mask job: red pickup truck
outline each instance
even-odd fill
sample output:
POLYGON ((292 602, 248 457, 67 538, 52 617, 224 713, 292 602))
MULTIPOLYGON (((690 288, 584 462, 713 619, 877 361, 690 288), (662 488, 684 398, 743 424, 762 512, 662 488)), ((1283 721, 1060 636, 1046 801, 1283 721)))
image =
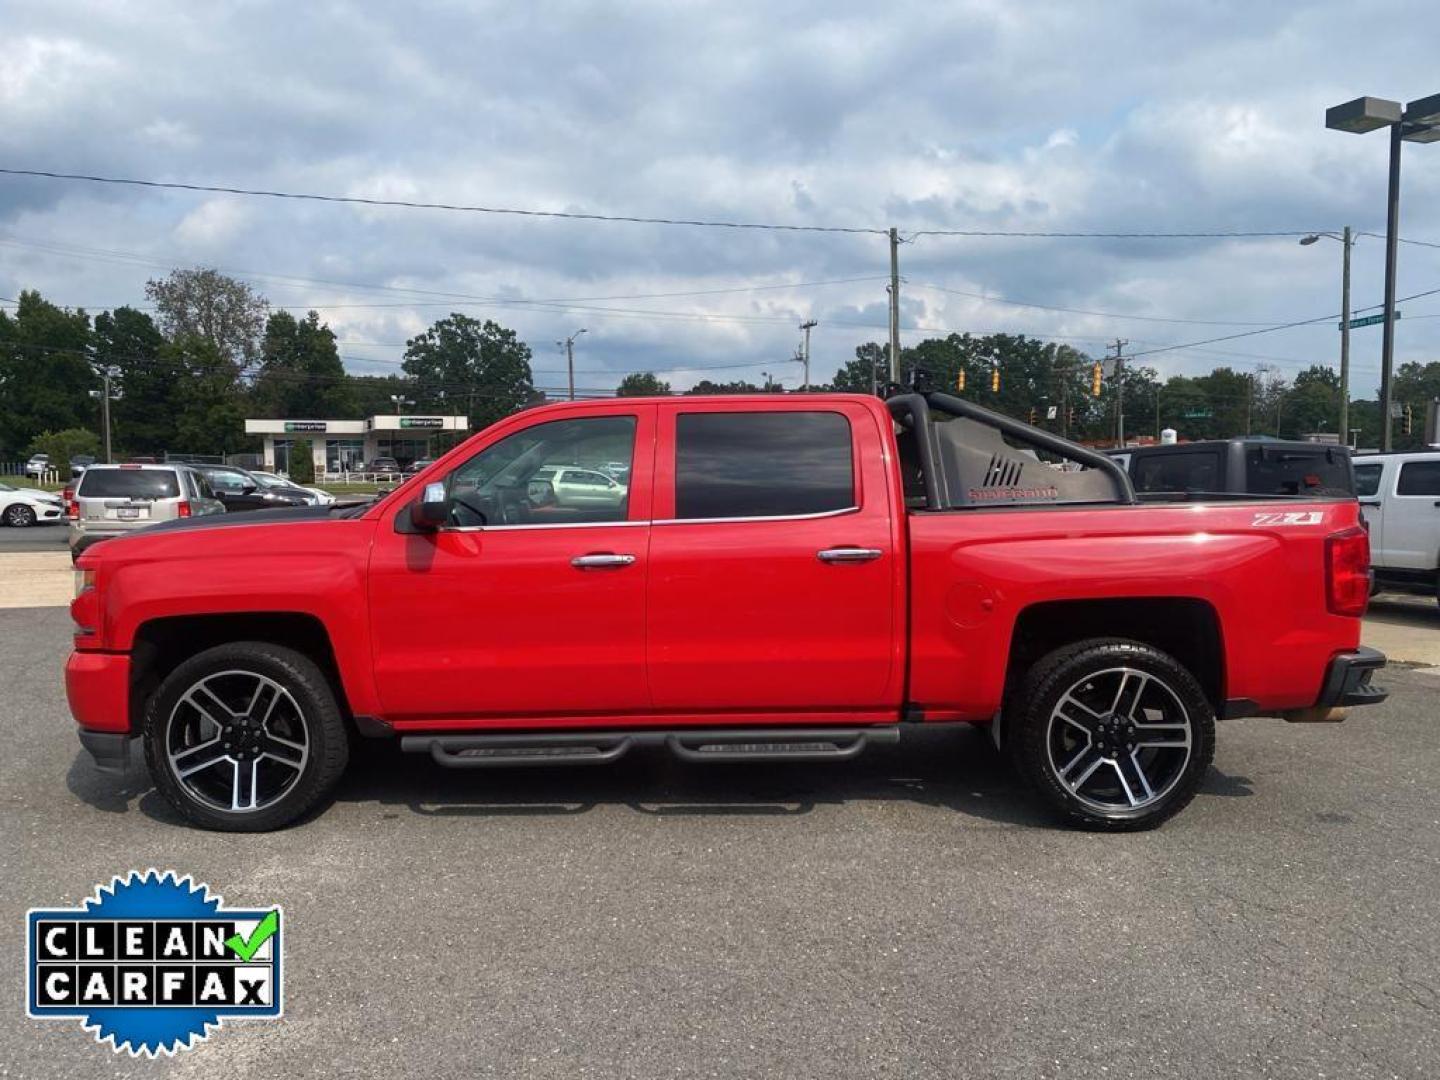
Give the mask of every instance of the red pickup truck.
POLYGON ((256 831, 283 826, 325 801, 342 777, 353 738, 390 738, 448 768, 606 762, 637 746, 660 746, 692 762, 846 759, 916 723, 990 724, 995 743, 1059 815, 1095 829, 1153 827, 1191 801, 1213 756, 1216 719, 1258 714, 1324 720, 1386 696, 1370 679, 1385 657, 1358 644, 1369 585, 1368 544, 1354 499, 1176 495, 1140 504, 1125 473, 1109 458, 946 394, 898 391, 888 399, 831 394, 586 401, 536 408, 495 423, 371 505, 181 519, 96 545, 80 558, 66 686, 82 742, 101 768, 123 769, 138 736, 157 787, 188 821, 210 829, 256 831))

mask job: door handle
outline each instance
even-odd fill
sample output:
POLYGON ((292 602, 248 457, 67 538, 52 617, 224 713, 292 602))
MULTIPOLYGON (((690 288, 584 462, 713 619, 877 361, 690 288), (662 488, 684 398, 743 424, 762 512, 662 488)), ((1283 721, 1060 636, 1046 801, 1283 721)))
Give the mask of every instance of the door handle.
POLYGON ((852 547, 825 548, 817 552, 817 556, 822 562, 831 563, 856 563, 872 561, 881 557, 883 553, 881 549, 852 547))
MULTIPOLYGON (((1380 502, 1375 500, 1359 500, 1359 505, 1364 506, 1377 508, 1380 506, 1380 502)), ((1436 505, 1440 505, 1438 501, 1436 505)))
POLYGON ((598 553, 592 553, 571 558, 571 565, 579 569, 622 567, 629 566, 635 562, 636 556, 632 554, 598 553))

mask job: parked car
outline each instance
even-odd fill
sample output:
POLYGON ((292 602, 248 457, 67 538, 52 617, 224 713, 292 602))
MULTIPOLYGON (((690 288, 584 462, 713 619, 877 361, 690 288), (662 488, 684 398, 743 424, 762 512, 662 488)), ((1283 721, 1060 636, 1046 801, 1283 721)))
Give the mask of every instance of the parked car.
POLYGON ((70 525, 69 543, 72 559, 76 559, 96 543, 131 533, 155 523, 185 518, 202 518, 223 512, 225 508, 203 477, 191 467, 182 465, 144 465, 127 463, 119 465, 96 464, 86 469, 65 502, 70 525))
POLYGON ((623 504, 627 496, 628 487, 598 469, 584 468, 573 466, 546 466, 536 471, 528 482, 530 502, 537 508, 549 505, 565 508, 592 507, 616 508, 623 504))
POLYGON ((72 481, 76 479, 90 466, 96 463, 96 458, 91 455, 77 455, 70 458, 69 462, 70 478, 72 481))
POLYGON ((413 475, 423 470, 433 464, 435 459, 431 458, 420 458, 414 460, 406 466, 404 471, 406 475, 413 475))
POLYGON ((41 477, 53 469, 49 455, 44 453, 38 453, 31 456, 24 466, 24 472, 26 476, 41 477))
POLYGON ((208 465, 189 466, 207 480, 226 510, 231 513, 252 510, 265 510, 310 505, 314 500, 306 493, 294 485, 268 486, 250 472, 234 466, 208 465))
POLYGON ((1423 593, 1440 599, 1440 450, 1356 456, 1354 470, 1361 511, 1369 530, 1376 590, 1392 590, 1423 593))
POLYGON ((640 745, 663 747, 689 762, 847 759, 919 722, 988 725, 993 739, 1046 803, 1067 820, 1110 831, 1153 826, 1182 809, 1201 786, 1213 754, 1217 716, 1278 715, 1297 721, 1341 718, 1337 709, 1384 699, 1370 679, 1385 657, 1360 645, 1360 619, 1368 599, 1368 541, 1353 497, 1244 498, 1141 505, 1113 459, 943 393, 905 393, 890 399, 834 394, 563 402, 514 414, 478 434, 437 462, 435 480, 350 509, 307 507, 262 517, 171 522, 83 555, 66 689, 83 744, 103 769, 124 768, 131 738, 142 738, 155 786, 186 821, 214 830, 257 831, 285 826, 329 797, 345 770, 350 737, 388 738, 449 768, 607 762, 640 745), (594 463, 630 459, 633 482, 618 505, 534 505, 529 482, 547 462, 594 463))
POLYGON ((403 472, 394 458, 388 457, 378 457, 365 464, 363 471, 367 474, 376 474, 380 476, 399 477, 403 472))
POLYGON ((1136 492, 1143 496, 1165 493, 1272 495, 1329 498, 1356 494, 1348 447, 1332 444, 1253 437, 1225 439, 1129 448, 1107 452, 1126 468, 1136 492))
POLYGON ((257 470, 247 470, 248 474, 256 479, 264 491, 298 492, 305 496, 311 505, 331 505, 335 500, 333 496, 319 488, 303 486, 275 473, 257 470))
POLYGON ((42 523, 58 523, 63 520, 63 501, 59 495, 34 488, 18 488, 0 481, 0 523, 13 527, 27 527, 42 523))

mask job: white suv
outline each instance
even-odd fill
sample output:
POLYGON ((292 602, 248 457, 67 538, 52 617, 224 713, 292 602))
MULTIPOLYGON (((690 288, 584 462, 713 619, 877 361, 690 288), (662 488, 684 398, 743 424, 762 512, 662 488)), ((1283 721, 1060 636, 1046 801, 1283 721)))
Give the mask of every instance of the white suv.
POLYGON ((1370 534, 1371 554, 1377 587, 1424 593, 1440 598, 1440 450, 1356 456, 1353 460, 1357 496, 1370 534))

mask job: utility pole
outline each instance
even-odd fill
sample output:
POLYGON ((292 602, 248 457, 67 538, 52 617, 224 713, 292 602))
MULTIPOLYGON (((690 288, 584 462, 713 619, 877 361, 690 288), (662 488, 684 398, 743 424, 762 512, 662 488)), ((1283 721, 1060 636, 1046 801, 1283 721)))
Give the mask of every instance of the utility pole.
POLYGON ((1349 444, 1348 428, 1350 313, 1351 253, 1353 242, 1351 226, 1343 227, 1342 310, 1341 335, 1339 424, 1338 429, 1342 443, 1349 444))
POLYGON ((575 386, 573 356, 573 345, 578 336, 586 332, 586 328, 581 328, 557 344, 565 349, 567 358, 568 390, 568 400, 575 401, 575 386))
POLYGON ((1117 339, 1110 348, 1115 349, 1113 376, 1116 389, 1116 448, 1123 448, 1125 444, 1123 370, 1123 348, 1129 344, 1128 340, 1117 339))
POLYGON ((799 325, 804 334, 802 358, 803 367, 802 391, 808 390, 809 386, 810 358, 810 332, 818 324, 816 320, 810 319, 799 325))
POLYGON ((1059 368, 1060 384, 1061 410, 1060 414, 1061 432, 1062 437, 1068 438, 1069 430, 1069 378, 1072 369, 1070 363, 1066 363, 1059 368))
POLYGON ((889 229, 890 261, 890 381, 897 384, 900 380, 899 297, 899 279, 898 256, 899 238, 897 229, 893 227, 889 229))
POLYGON ((112 449, 110 409, 112 369, 108 365, 100 369, 99 373, 102 380, 102 389, 98 391, 90 390, 88 396, 100 398, 102 403, 102 423, 105 463, 110 465, 113 461, 112 449))
POLYGON ((110 416, 111 384, 111 372, 108 366, 102 372, 102 406, 105 458, 107 464, 112 463, 111 421, 110 416))

